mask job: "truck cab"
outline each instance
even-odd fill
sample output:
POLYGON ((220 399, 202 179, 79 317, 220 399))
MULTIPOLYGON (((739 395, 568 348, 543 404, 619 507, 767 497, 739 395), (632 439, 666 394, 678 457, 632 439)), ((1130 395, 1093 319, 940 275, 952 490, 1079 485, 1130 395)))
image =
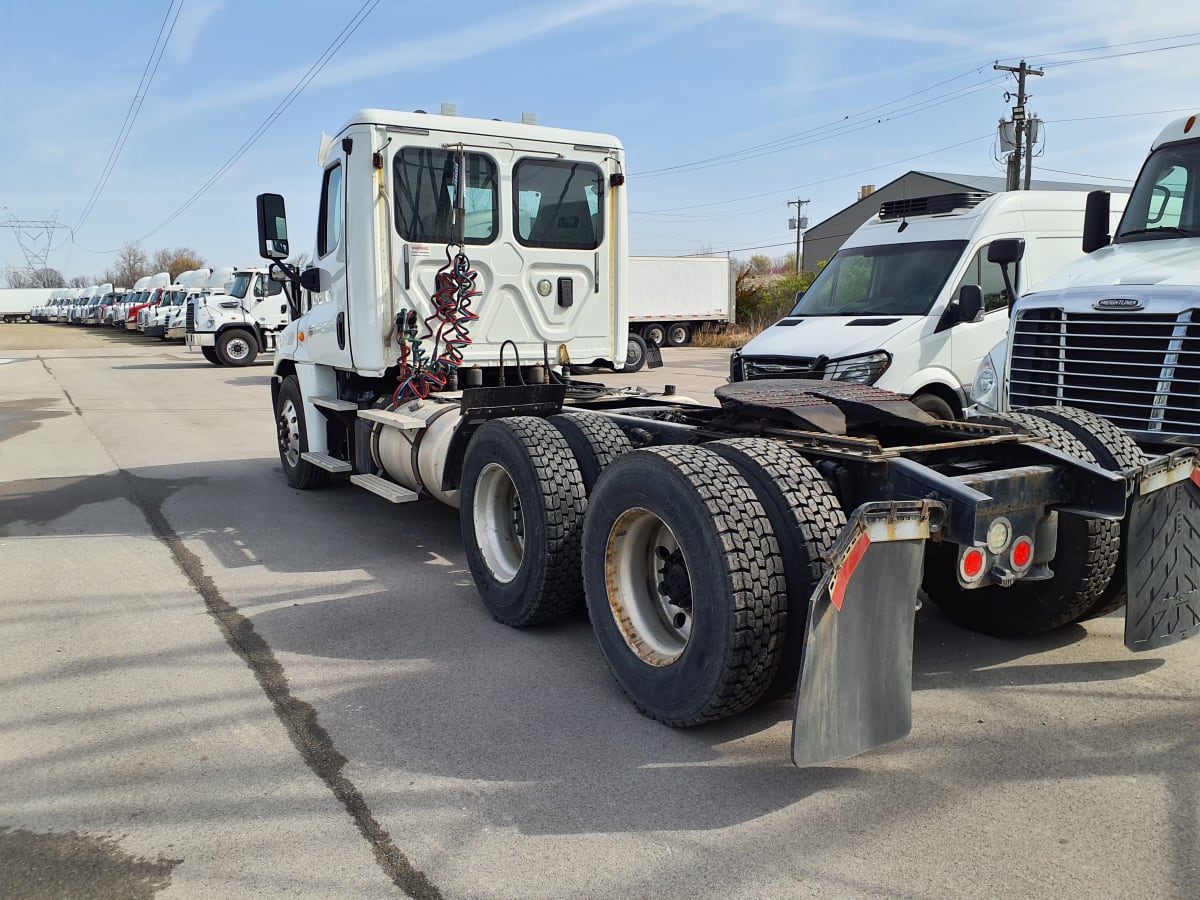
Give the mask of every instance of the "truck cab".
POLYGON ((291 320, 288 303, 281 282, 269 278, 266 267, 220 269, 211 282, 212 292, 189 301, 184 311, 184 340, 189 347, 199 348, 206 359, 215 365, 249 365, 261 352, 274 350, 276 336, 291 320))
POLYGON ((1030 288, 1081 254, 1079 246, 1086 193, 1071 191, 1020 191, 992 194, 968 192, 885 202, 877 215, 858 228, 798 299, 789 315, 751 340, 731 357, 731 380, 805 378, 870 384, 911 397, 916 405, 939 418, 961 418, 968 401, 967 391, 981 359, 1008 328, 1008 299, 1000 266, 988 262, 988 247, 996 240, 1018 237, 1025 241, 1026 256, 1014 274, 1020 291, 1030 288))
POLYGON ((1108 227, 1109 196, 1097 191, 1089 197, 1083 247, 1087 254, 1019 299, 1006 337, 979 366, 973 389, 977 412, 985 414, 1025 406, 1073 406, 1106 416, 1142 445, 1150 447, 1200 443, 1200 117, 1193 115, 1173 120, 1156 136, 1115 231, 1108 227))

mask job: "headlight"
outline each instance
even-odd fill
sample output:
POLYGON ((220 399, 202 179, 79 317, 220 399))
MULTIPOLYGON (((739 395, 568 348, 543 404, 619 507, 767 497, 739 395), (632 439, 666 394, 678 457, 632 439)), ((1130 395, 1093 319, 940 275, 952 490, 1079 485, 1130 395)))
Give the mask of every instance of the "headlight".
POLYGON ((993 412, 998 410, 997 386, 998 380, 996 371, 989 354, 983 358, 977 370, 971 389, 971 401, 980 408, 979 412, 993 412))
POLYGON ((829 361, 825 366, 823 378, 827 380, 872 384, 880 378, 891 362, 891 355, 884 351, 875 351, 864 355, 829 361))

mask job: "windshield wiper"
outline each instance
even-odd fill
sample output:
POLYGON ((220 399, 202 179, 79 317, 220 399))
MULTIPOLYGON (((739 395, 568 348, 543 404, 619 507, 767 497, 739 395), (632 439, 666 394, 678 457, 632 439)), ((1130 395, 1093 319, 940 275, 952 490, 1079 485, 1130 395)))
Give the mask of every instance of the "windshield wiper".
POLYGON ((1117 241, 1128 237, 1143 235, 1158 235, 1192 237, 1191 233, 1181 228, 1174 226, 1158 226, 1154 227, 1138 229, 1122 232, 1117 235, 1117 241))

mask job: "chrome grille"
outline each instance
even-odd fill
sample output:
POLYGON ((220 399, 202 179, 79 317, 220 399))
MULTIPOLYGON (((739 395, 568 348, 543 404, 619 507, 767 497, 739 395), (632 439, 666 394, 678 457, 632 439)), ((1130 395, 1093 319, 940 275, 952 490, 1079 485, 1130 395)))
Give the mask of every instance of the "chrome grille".
POLYGON ((1129 313, 1071 312, 1050 308, 1018 312, 1010 363, 1010 406, 1061 405, 1081 407, 1107 417, 1126 430, 1177 435, 1200 434, 1200 310, 1186 310, 1181 313, 1129 313))
POLYGON ((192 334, 195 330, 195 304, 191 302, 186 303, 185 318, 185 331, 192 334))
POLYGON ((751 380, 773 378, 794 378, 821 377, 811 371, 815 358, 805 357, 771 357, 759 357, 743 358, 742 362, 745 380, 751 380))

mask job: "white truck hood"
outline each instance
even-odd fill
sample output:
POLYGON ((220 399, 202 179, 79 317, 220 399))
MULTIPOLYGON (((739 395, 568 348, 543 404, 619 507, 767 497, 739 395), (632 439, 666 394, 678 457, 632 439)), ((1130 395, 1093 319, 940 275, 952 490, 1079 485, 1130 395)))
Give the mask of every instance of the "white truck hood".
POLYGON ((1069 288, 1126 285, 1163 285, 1200 286, 1200 238, 1180 238, 1171 240, 1137 241, 1111 245, 1082 258, 1041 282, 1037 287, 1035 294, 1069 288))
POLYGON ((813 357, 824 355, 832 359, 840 359, 882 349, 911 329, 920 328, 928 316, 807 316, 789 317, 766 329, 741 348, 742 357, 782 356, 787 357, 813 357))

